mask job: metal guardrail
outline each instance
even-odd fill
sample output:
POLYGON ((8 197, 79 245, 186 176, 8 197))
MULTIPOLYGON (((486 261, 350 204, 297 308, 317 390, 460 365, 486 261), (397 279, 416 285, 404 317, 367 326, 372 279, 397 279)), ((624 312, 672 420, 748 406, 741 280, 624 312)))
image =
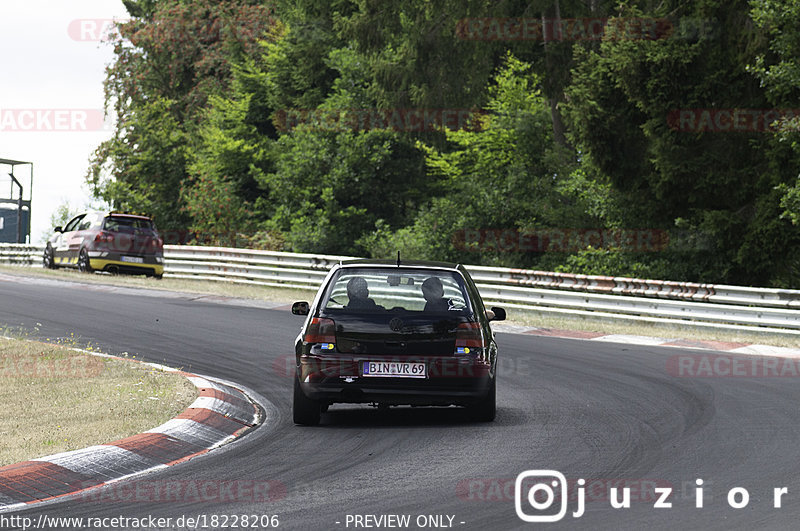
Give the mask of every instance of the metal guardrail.
POLYGON ((6 244, 0 244, 0 264, 10 265, 31 266, 41 266, 42 262, 42 255, 44 250, 44 246, 40 246, 27 244, 6 244))
MULTIPOLYGON (((478 266, 467 266, 487 303, 543 313, 627 321, 666 323, 697 328, 761 331, 793 335, 800 339, 800 290, 775 289, 595 276, 478 266)), ((305 254, 213 247, 167 245, 165 249, 165 277, 198 279, 294 288, 316 289, 334 264, 354 257, 305 254)), ((0 263, 20 265, 40 265, 43 248, 39 246, 8 244, 0 244, 0 263)))
POLYGON ((166 245, 164 249, 165 267, 165 275, 174 278, 197 278, 257 284, 279 287, 289 287, 311 289, 317 289, 327 274, 330 268, 341 260, 349 260, 353 257, 303 254, 256 250, 237 249, 217 247, 183 246, 166 245))
POLYGON ((478 282, 494 283, 585 292, 625 295, 705 302, 740 304, 790 308, 800 308, 800 290, 777 289, 653 280, 636 279, 620 277, 597 276, 478 266, 469 266, 473 278, 478 282))

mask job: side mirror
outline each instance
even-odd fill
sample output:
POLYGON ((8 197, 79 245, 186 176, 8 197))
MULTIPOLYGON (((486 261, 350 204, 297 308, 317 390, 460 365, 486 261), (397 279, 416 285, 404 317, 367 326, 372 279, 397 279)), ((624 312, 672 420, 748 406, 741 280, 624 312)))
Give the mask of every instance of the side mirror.
POLYGON ((308 315, 309 311, 309 303, 304 301, 300 301, 302 302, 297 302, 293 303, 292 308, 292 314, 297 315, 308 315))
POLYGON ((55 233, 56 232, 62 233, 63 231, 63 227, 61 226, 56 226, 54 229, 55 233))
POLYGON ((493 313, 493 317, 489 317, 491 321, 501 321, 506 319, 506 312, 504 308, 498 307, 492 307, 490 311, 493 313))

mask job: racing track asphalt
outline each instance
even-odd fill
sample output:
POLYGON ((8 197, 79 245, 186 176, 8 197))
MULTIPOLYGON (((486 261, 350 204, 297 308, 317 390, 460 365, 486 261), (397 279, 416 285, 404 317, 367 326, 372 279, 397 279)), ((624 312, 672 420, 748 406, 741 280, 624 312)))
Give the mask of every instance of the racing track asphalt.
POLYGON ((667 361, 672 355, 697 355, 696 351, 498 333, 502 361, 498 389, 498 416, 493 424, 470 423, 457 409, 393 409, 386 412, 370 408, 333 406, 318 428, 295 427, 291 421, 291 382, 284 365, 302 321, 284 308, 255 307, 186 296, 145 296, 128 291, 103 290, 64 282, 6 278, 0 281, 0 324, 27 330, 34 338, 75 337, 113 354, 127 351, 143 359, 241 383, 270 400, 278 410, 272 426, 257 431, 218 453, 145 476, 147 482, 169 482, 270 480, 286 488, 279 500, 254 502, 246 496, 220 502, 193 498, 127 502, 70 498, 13 514, 88 517, 277 514, 282 529, 348 529, 346 515, 401 514, 420 515, 453 515, 455 528, 467 530, 531 528, 516 516, 511 481, 526 469, 556 469, 570 479, 632 480, 633 498, 629 509, 613 509, 601 493, 586 503, 586 514, 574 519, 575 499, 570 499, 565 520, 537 527, 580 529, 794 529, 800 512, 800 391, 797 378, 680 378, 667 371, 667 361), (637 495, 639 485, 673 486, 672 508, 653 508, 653 497, 637 495), (734 486, 748 489, 751 503, 744 509, 730 508, 725 495, 734 486), (694 479, 705 480, 704 509, 695 508, 694 479), (773 488, 788 487, 781 509, 772 508, 773 488))

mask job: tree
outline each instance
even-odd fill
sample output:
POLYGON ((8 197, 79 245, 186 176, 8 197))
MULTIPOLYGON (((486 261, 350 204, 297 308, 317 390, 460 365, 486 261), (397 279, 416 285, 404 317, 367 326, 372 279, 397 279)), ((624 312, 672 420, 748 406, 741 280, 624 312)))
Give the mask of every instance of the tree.
POLYGON ((800 179, 797 172, 799 118, 763 123, 770 107, 791 108, 798 99, 798 2, 705 0, 701 3, 552 0, 490 2, 442 0, 390 3, 367 0, 277 0, 274 21, 264 5, 243 0, 125 0, 135 20, 124 27, 107 80, 108 101, 116 106, 120 121, 113 138, 99 147, 89 176, 96 193, 126 207, 152 210, 166 227, 188 223, 202 233, 258 234, 259 245, 297 251, 388 256, 400 248, 404 256, 543 268, 586 273, 619 274, 712 282, 788 286, 800 284, 800 179), (508 230, 512 238, 547 230, 611 230, 669 235, 646 252, 616 244, 586 247, 549 245, 544 237, 527 250, 497 240, 492 230, 508 230), (415 113, 482 109, 481 127, 413 128, 406 119, 415 113), (718 119, 745 111, 763 121, 752 129, 723 131, 718 119), (512 24, 528 24, 542 33, 521 40, 508 33, 512 24), (488 229, 476 255, 464 231, 481 236, 480 229, 488 229))
MULTIPOLYGON (((708 2, 677 14, 695 20, 716 20, 721 30, 696 37, 650 40, 606 39, 597 50, 581 50, 568 94, 567 114, 571 137, 589 174, 601 181, 605 179, 625 198, 618 223, 631 228, 657 228, 704 236, 704 248, 672 246, 666 256, 674 266, 671 277, 702 281, 761 285, 782 282, 775 273, 785 265, 782 250, 786 242, 796 241, 786 222, 780 221, 775 187, 786 180, 786 169, 770 161, 770 137, 761 132, 682 131, 674 119, 676 114, 701 109, 762 109, 769 106, 757 81, 744 68, 753 51, 761 46, 760 34, 747 29, 748 4, 708 2)), ((630 7, 622 14, 639 18, 643 13, 630 7)))
POLYGON ((117 120, 113 136, 98 147, 92 160, 87 179, 95 195, 113 203, 115 207, 148 212, 166 229, 184 229, 189 221, 180 194, 182 183, 187 176, 187 153, 210 96, 223 93, 229 86, 231 75, 230 64, 242 57, 257 54, 257 41, 271 24, 270 8, 255 0, 166 0, 159 2, 148 0, 128 0, 125 5, 133 18, 128 22, 118 24, 118 34, 112 42, 116 59, 108 68, 105 84, 106 106, 113 108, 117 120))
POLYGON ((81 210, 71 205, 68 200, 64 199, 61 202, 51 214, 50 219, 49 228, 44 231, 39 237, 39 241, 43 243, 47 241, 54 233, 56 227, 62 227, 74 216, 81 210))
MULTIPOLYGON (((800 99, 800 42, 797 29, 800 25, 800 1, 780 2, 773 0, 756 0, 751 3, 752 7, 752 16, 759 28, 765 31, 769 37, 769 51, 758 55, 750 68, 764 86, 770 102, 777 107, 788 107, 790 111, 775 126, 776 141, 780 144, 791 146, 795 154, 788 163, 796 168, 800 159, 800 117, 797 113, 797 103, 800 99)), ((800 174, 793 182, 780 184, 781 206, 784 210, 783 216, 789 219, 796 225, 800 225, 800 174)))
POLYGON ((509 54, 488 88, 489 99, 483 129, 475 131, 449 130, 445 133, 448 145, 441 149, 418 143, 425 153, 429 176, 439 178, 447 194, 432 199, 420 209, 412 224, 395 233, 382 226, 364 240, 373 256, 387 257, 396 248, 403 256, 491 264, 532 265, 542 258, 543 247, 527 249, 520 245, 520 235, 546 227, 580 226, 592 219, 588 204, 573 185, 580 176, 571 174, 576 165, 563 162, 566 158, 554 144, 548 105, 541 91, 541 81, 530 65, 509 54), (496 234, 510 235, 511 241, 499 242, 496 234))

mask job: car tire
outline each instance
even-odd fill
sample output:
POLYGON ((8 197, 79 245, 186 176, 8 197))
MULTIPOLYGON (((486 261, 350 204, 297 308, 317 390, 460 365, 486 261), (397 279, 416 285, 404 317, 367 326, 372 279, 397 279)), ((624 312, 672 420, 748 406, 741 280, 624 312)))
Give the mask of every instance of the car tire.
POLYGON ((44 252, 43 257, 43 267, 46 269, 57 269, 57 265, 55 264, 54 257, 54 252, 51 246, 48 244, 44 252))
POLYGON ((294 382, 293 405, 293 420, 295 424, 314 426, 319 424, 321 413, 321 405, 318 401, 310 399, 305 395, 300 386, 299 378, 295 375, 294 382))
POLYGON ((91 267, 89 258, 88 253, 86 249, 82 249, 79 254, 78 263, 78 269, 82 272, 87 273, 91 273, 94 271, 91 267))
POLYGON ((494 421, 496 414, 496 377, 491 380, 489 389, 485 398, 480 402, 469 407, 469 414, 472 419, 479 422, 490 422, 494 421))
POLYGON ((157 280, 161 280, 163 278, 163 274, 154 274, 154 278, 157 280))

